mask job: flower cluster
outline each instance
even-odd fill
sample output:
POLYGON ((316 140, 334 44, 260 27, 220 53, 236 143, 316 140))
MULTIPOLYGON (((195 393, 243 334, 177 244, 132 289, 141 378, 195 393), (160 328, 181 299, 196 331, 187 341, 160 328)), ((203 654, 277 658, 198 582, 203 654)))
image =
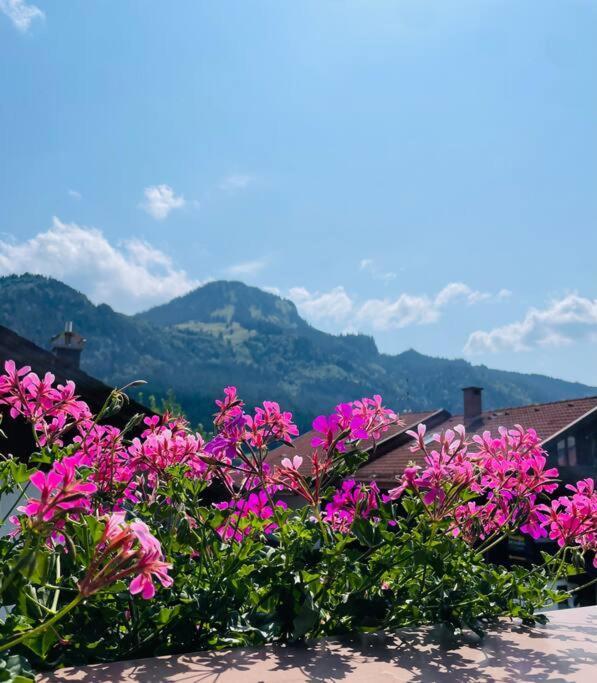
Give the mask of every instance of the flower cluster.
MULTIPOLYGON (((0 591, 24 592, 16 606, 29 620, 32 583, 43 584, 40 573, 53 571, 44 578, 53 602, 47 606, 46 630, 75 607, 105 599, 159 621, 160 637, 178 645, 181 636, 203 634, 202 645, 230 643, 231 634, 264 634, 263 615, 277 614, 271 632, 287 638, 328 633, 355 626, 349 611, 357 604, 387 610, 382 626, 446 618, 465 625, 515 609, 532 616, 545 576, 529 573, 527 598, 534 608, 524 607, 519 586, 504 580, 491 596, 484 595, 497 568, 483 569, 483 553, 508 534, 521 532, 535 538, 547 538, 559 545, 556 579, 566 560, 590 559, 597 548, 597 494, 591 478, 567 487, 566 495, 556 496, 558 471, 550 467, 536 431, 518 426, 470 438, 461 424, 438 434, 428 434, 424 425, 410 433, 418 462, 409 464, 390 491, 350 478, 361 459, 360 449, 369 449, 401 421, 379 396, 341 404, 313 421, 314 436, 294 444, 298 431, 291 414, 270 400, 248 411, 234 387, 227 387, 218 402, 210 438, 193 432, 184 418, 152 415, 124 430, 102 423, 76 395, 72 382, 56 386, 53 375, 39 376, 8 361, 0 378, 0 402, 14 418, 28 419, 36 434, 42 466, 32 474, 11 544, 20 551, 3 576, 0 591), (160 605, 139 611, 119 583, 128 580, 130 595, 153 599, 157 587, 172 588, 160 605), (311 626, 311 619, 294 618, 312 603, 317 619, 330 619, 331 627, 311 626), (458 566, 467 576, 450 575, 451 553, 462 555, 458 566), (283 496, 301 497, 304 507, 290 510, 283 496), (198 613, 197 604, 217 611, 224 605, 217 619, 198 613), (270 457, 269 449, 283 444, 283 458, 270 457), (64 587, 77 596, 64 607, 64 587), (50 553, 62 553, 63 562, 47 562, 50 553), (350 564, 350 577, 336 576, 350 564), (461 602, 442 603, 442 594, 461 602), (39 563, 30 553, 44 553, 39 563), (173 568, 180 578, 174 587, 173 568)), ((133 627, 113 629, 134 648, 139 634, 133 627)), ((0 647, 0 651, 31 639, 34 627, 0 647)), ((553 596, 550 577, 543 594, 553 596)), ((7 462, 6 471, 23 467, 7 462)))
POLYGON ((326 505, 323 519, 336 531, 346 533, 350 530, 355 518, 369 519, 378 508, 379 492, 378 486, 374 483, 365 486, 352 480, 343 481, 340 489, 336 491, 331 502, 326 505))
POLYGON ((153 491, 167 475, 168 468, 180 465, 187 466, 187 476, 209 478, 209 469, 202 457, 204 442, 200 434, 190 434, 184 421, 167 416, 144 417, 145 430, 129 444, 125 443, 123 434, 118 428, 93 423, 90 427, 83 424, 74 440, 81 454, 81 463, 91 468, 90 479, 96 483, 100 491, 120 501, 127 499, 132 502, 139 500, 140 490, 153 491))
POLYGON ((319 505, 325 478, 334 466, 334 459, 350 450, 357 450, 361 441, 375 441, 393 425, 402 425, 395 412, 383 406, 382 397, 376 394, 374 397, 337 405, 332 415, 320 415, 312 422, 313 430, 318 434, 311 439, 312 452, 308 463, 303 464, 303 457, 298 455, 283 458, 270 477, 270 483, 289 490, 305 499, 310 505, 319 505))
MULTIPOLYGON (((251 519, 262 520, 271 520, 275 515, 274 507, 278 507, 281 511, 287 509, 287 505, 282 501, 272 501, 265 491, 261 490, 255 493, 250 493, 247 498, 216 503, 215 507, 220 510, 230 512, 224 524, 215 529, 222 539, 240 541, 253 532, 254 528, 251 524, 251 519)), ((263 526, 263 532, 268 535, 278 528, 278 524, 273 521, 263 526)))
POLYGON ((112 426, 93 423, 89 426, 85 425, 84 429, 74 437, 73 441, 77 448, 81 465, 86 466, 90 471, 89 478, 98 486, 98 491, 106 497, 110 497, 117 490, 121 497, 134 500, 134 492, 136 485, 134 472, 128 461, 127 450, 121 430, 112 426))
POLYGON ((334 449, 342 453, 357 442, 368 439, 377 440, 392 424, 399 424, 398 417, 393 411, 382 406, 382 396, 376 395, 372 398, 364 398, 359 401, 339 404, 331 415, 317 417, 313 422, 313 430, 319 434, 312 439, 311 444, 312 448, 334 449))
POLYGON ((32 527, 37 528, 48 522, 53 522, 55 527, 67 515, 79 514, 90 510, 90 496, 98 490, 94 483, 78 479, 76 467, 80 460, 78 456, 64 457, 63 460, 54 462, 50 472, 37 471, 31 475, 30 482, 40 493, 40 498, 30 498, 27 504, 18 508, 30 521, 32 527))
POLYGON ((593 566, 597 568, 597 495, 593 479, 588 478, 578 482, 574 485, 566 485, 567 489, 573 492, 571 496, 561 496, 551 502, 551 506, 543 505, 539 506, 540 521, 548 527, 549 537, 558 543, 559 547, 578 545, 585 551, 593 552, 593 566))
POLYGON ((114 513, 107 518, 103 534, 87 572, 79 586, 80 595, 88 597, 123 579, 134 576, 129 587, 130 594, 140 594, 145 599, 151 599, 155 596, 154 575, 165 588, 172 586, 173 580, 168 574, 171 564, 165 562, 159 541, 153 536, 145 523, 138 520, 129 523, 125 522, 125 513, 114 513))
MULTIPOLYGON (((141 438, 135 438, 127 450, 126 459, 126 466, 130 468, 139 476, 143 475, 146 483, 152 489, 156 488, 159 479, 168 468, 179 465, 187 465, 191 476, 202 476, 206 474, 208 467, 200 456, 205 443, 201 436, 192 434, 183 429, 173 429, 167 423, 158 429, 153 423, 150 429, 146 430, 141 438)), ((154 418, 146 418, 146 422, 154 420, 154 418)))
POLYGON ((499 437, 494 437, 487 431, 468 442, 463 424, 427 438, 425 425, 419 425, 417 432, 407 432, 414 440, 412 452, 423 451, 425 467, 414 465, 406 468, 397 487, 390 490, 384 500, 398 500, 407 490, 417 494, 432 520, 451 519, 452 534, 461 536, 471 544, 516 529, 536 539, 549 536, 562 545, 575 543, 586 549, 594 549, 597 527, 596 501, 592 480, 585 480, 570 488, 574 496, 556 498, 549 507, 541 502, 543 494, 552 494, 558 487, 558 469, 547 467, 547 458, 536 431, 517 425, 512 429, 499 428, 499 437))
POLYGON ((243 409, 244 404, 238 397, 236 387, 225 387, 225 400, 216 400, 219 410, 214 419, 214 424, 218 431, 223 448, 227 448, 229 457, 234 457, 244 446, 260 451, 273 442, 282 441, 287 443, 291 442, 293 436, 298 436, 298 429, 292 421, 292 414, 286 411, 282 411, 278 403, 270 401, 264 401, 261 407, 256 407, 253 415, 246 414, 243 409))
POLYGON ((27 366, 17 369, 13 360, 7 360, 4 365, 5 373, 0 376, 0 404, 8 405, 11 418, 21 416, 31 423, 37 433, 40 445, 62 444, 63 434, 72 427, 90 419, 91 415, 88 405, 76 397, 74 383, 69 381, 64 385, 54 386, 55 376, 48 372, 42 379, 27 366))

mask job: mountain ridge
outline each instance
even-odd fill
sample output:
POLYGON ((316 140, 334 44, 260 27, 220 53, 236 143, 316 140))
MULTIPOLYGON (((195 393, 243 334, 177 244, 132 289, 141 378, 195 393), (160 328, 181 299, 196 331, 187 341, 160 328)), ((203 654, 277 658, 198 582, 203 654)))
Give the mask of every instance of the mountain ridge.
POLYGON ((387 404, 400 411, 445 407, 454 414, 462 413, 460 387, 471 384, 484 386, 484 405, 488 409, 565 399, 597 394, 597 388, 541 375, 510 372, 472 365, 464 359, 449 359, 427 356, 411 349, 396 355, 380 353, 372 337, 365 335, 333 335, 320 331, 301 318, 292 302, 241 282, 214 281, 167 303, 132 316, 116 312, 106 304, 94 305, 86 296, 56 279, 29 274, 0 277, 0 323, 47 349, 51 337, 63 328, 65 320, 73 320, 75 327, 88 341, 80 362, 83 370, 109 384, 120 385, 137 378, 149 381, 149 392, 161 396, 171 388, 191 419, 208 423, 213 412, 213 401, 227 384, 236 384, 249 407, 270 398, 295 413, 300 426, 308 425, 316 414, 329 410, 335 403, 381 392, 387 404))
POLYGON ((222 322, 241 322, 264 323, 283 328, 298 329, 309 326, 299 315, 294 303, 258 288, 249 286, 239 281, 220 281, 209 282, 169 301, 137 314, 133 317, 155 323, 162 326, 173 325, 194 320, 203 321, 209 318, 222 322), (210 302, 216 297, 225 305, 215 310, 210 302), (266 315, 262 313, 266 308, 266 315))

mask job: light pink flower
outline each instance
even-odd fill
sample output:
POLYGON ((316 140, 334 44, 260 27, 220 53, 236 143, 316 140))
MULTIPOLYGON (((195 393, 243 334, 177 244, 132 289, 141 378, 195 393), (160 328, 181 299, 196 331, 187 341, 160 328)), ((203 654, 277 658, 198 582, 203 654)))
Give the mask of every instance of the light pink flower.
POLYGON ((288 469, 293 469, 298 470, 301 466, 303 462, 303 458, 299 455, 295 455, 292 459, 286 458, 282 459, 281 464, 282 467, 288 469))

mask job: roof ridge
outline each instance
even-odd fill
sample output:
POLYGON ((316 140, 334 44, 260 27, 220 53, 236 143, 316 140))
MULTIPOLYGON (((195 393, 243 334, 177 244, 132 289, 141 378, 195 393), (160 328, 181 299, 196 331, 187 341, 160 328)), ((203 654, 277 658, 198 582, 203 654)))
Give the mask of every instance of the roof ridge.
MULTIPOLYGON (((597 400, 597 395, 592 395, 590 396, 573 398, 569 399, 562 399, 555 401, 551 401, 540 403, 531 403, 518 406, 509 406, 496 408, 482 411, 480 416, 487 415, 498 412, 519 410, 537 407, 554 405, 568 403, 574 403, 587 400, 597 400)), ((463 417, 463 414, 456 414, 451 416, 455 418, 463 417)))

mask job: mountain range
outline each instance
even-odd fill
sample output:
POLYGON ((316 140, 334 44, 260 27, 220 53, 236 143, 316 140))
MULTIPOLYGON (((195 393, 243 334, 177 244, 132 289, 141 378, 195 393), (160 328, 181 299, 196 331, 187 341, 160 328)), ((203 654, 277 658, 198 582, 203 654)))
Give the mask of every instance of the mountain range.
POLYGON ((148 311, 131 316, 116 312, 106 304, 94 305, 86 296, 56 279, 29 274, 0 277, 0 323, 47 349, 52 336, 64 329, 64 321, 73 321, 75 329, 88 340, 81 359, 81 369, 111 385, 121 385, 135 379, 146 379, 149 385, 145 392, 161 397, 171 389, 191 420, 208 424, 223 387, 234 383, 249 406, 270 398, 293 412, 302 427, 337 403, 380 392, 388 405, 400 411, 445 407, 453 413, 462 412, 461 387, 471 385, 484 387, 484 407, 493 408, 581 397, 597 393, 597 388, 540 375, 496 370, 466 362, 427 356, 411 350, 395 355, 380 353, 372 337, 359 334, 334 335, 318 330, 301 318, 293 302, 240 282, 214 281, 148 311))

